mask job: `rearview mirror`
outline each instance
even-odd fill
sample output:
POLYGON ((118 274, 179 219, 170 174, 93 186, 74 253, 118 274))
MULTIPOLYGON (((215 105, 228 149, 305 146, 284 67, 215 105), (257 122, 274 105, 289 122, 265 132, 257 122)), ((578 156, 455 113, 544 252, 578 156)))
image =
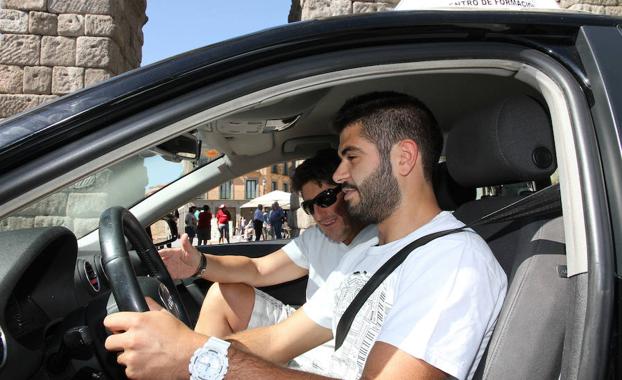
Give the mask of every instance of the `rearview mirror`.
POLYGON ((164 247, 167 244, 170 248, 170 243, 178 239, 178 234, 176 222, 173 218, 166 218, 166 217, 157 221, 148 227, 152 238, 153 244, 158 248, 164 247))

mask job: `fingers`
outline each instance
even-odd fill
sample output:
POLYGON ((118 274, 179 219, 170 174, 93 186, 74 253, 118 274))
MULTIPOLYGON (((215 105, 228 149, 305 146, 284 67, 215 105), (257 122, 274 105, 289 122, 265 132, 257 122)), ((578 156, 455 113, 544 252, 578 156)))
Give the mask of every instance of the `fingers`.
POLYGON ((183 250, 188 253, 191 253, 194 247, 192 245, 187 234, 183 234, 181 238, 181 245, 183 250))
POLYGON ((126 335, 122 333, 118 334, 114 334, 107 337, 104 344, 106 350, 111 351, 116 351, 114 352, 123 351, 126 347, 127 349, 126 335))
POLYGON ((109 315, 104 319, 103 323, 105 327, 109 330, 114 333, 126 331, 132 327, 142 324, 140 321, 142 313, 136 312, 118 312, 109 315))
POLYGON ((150 310, 152 311, 156 311, 165 310, 163 307, 150 297, 145 297, 145 299, 150 310))
POLYGON ((162 260, 166 260, 175 255, 175 253, 179 251, 179 249, 177 248, 165 248, 158 251, 159 254, 162 259, 162 260))

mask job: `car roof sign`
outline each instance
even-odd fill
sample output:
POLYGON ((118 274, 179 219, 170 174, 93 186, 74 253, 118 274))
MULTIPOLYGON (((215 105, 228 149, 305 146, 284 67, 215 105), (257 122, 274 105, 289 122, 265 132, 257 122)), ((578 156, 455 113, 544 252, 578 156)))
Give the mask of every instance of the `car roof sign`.
POLYGON ((507 10, 536 9, 559 9, 558 3, 554 0, 401 0, 399 4, 395 7, 395 10, 411 10, 434 9, 453 9, 457 8, 461 9, 468 8, 482 10, 507 10))

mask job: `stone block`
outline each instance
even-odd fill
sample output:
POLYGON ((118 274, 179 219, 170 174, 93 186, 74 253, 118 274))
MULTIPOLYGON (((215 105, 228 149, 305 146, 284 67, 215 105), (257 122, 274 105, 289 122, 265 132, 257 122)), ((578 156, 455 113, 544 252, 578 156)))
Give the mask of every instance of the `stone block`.
POLYGON ((98 14, 113 14, 114 1, 108 0, 48 0, 47 6, 49 12, 56 13, 98 14))
POLYGON ((84 87, 84 68, 78 67, 69 67, 55 66, 52 71, 52 93, 56 95, 61 95, 76 91, 84 87))
POLYGON ((11 94, 22 93, 22 86, 24 73, 23 69, 19 66, 10 66, 0 65, 0 93, 11 94))
POLYGON ((43 11, 47 10, 46 9, 46 4, 47 0, 2 0, 0 3, 0 7, 7 9, 32 10, 43 11))
POLYGON ((83 15, 75 14, 62 14, 58 16, 58 35, 72 37, 84 36, 85 32, 85 18, 83 15))
POLYGON ((69 37, 61 37, 43 36, 41 44, 41 65, 54 66, 75 66, 76 48, 76 40, 69 37))
POLYGON ((16 215, 23 216, 65 216, 68 195, 65 193, 55 193, 18 211, 16 215))
POLYGON ((101 82, 110 78, 115 75, 111 71, 103 69, 86 69, 85 72, 84 83, 85 87, 101 82))
POLYGON ((0 9, 0 32, 5 33, 28 33, 28 13, 23 11, 7 9, 0 9))
POLYGON ((8 117, 18 113, 35 107, 43 103, 56 98, 56 96, 46 95, 37 95, 5 94, 0 94, 0 117, 8 117))
POLYGON ((39 53, 41 42, 40 43, 41 37, 32 35, 0 34, 0 64, 19 65, 35 65, 39 64, 39 53))
POLYGON ((372 13, 379 12, 390 11, 394 9, 395 5, 387 2, 375 2, 377 3, 362 2, 358 1, 353 3, 353 14, 364 13, 372 13))
POLYGON ((63 226, 73 230, 73 219, 68 217, 54 216, 36 216, 34 219, 34 228, 42 227, 63 226))
POLYGON ((33 67, 25 66, 24 71, 23 92, 29 94, 51 94, 52 72, 52 68, 41 66, 33 67))
POLYGON ((81 237, 86 235, 96 229, 99 225, 99 218, 77 218, 73 220, 74 227, 73 225, 73 232, 77 237, 81 237))
POLYGON ((352 14, 352 2, 349 0, 319 0, 315 1, 308 1, 303 4, 302 11, 302 20, 307 20, 339 15, 352 14))
POLYGON ((34 217, 9 217, 0 221, 0 231, 9 231, 25 229, 29 229, 33 228, 34 224, 34 217))
POLYGON ((68 197, 67 212, 67 216, 78 218, 99 218, 101 211, 107 207, 108 195, 105 193, 70 193, 68 197))
POLYGON ((78 66, 95 68, 105 68, 117 73, 122 58, 120 52, 118 45, 109 37, 79 37, 77 40, 77 46, 76 63, 78 66))
POLYGON ((29 17, 29 33, 33 34, 44 35, 56 35, 57 31, 57 15, 44 12, 31 11, 29 17))
POLYGON ((110 37, 115 38, 115 33, 118 33, 118 27, 115 23, 113 18, 108 15, 85 15, 85 34, 88 36, 97 36, 110 37))

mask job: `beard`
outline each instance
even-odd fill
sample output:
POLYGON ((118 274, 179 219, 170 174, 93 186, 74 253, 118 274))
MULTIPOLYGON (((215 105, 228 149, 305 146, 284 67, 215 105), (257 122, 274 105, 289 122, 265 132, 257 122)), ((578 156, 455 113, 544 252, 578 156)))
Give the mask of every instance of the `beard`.
POLYGON ((352 218, 365 224, 377 224, 388 218, 398 206, 401 200, 401 195, 397 181, 393 174, 389 159, 382 158, 381 165, 358 186, 347 184, 344 186, 358 190, 360 199, 358 203, 354 204, 347 202, 347 208, 349 213, 352 218))

